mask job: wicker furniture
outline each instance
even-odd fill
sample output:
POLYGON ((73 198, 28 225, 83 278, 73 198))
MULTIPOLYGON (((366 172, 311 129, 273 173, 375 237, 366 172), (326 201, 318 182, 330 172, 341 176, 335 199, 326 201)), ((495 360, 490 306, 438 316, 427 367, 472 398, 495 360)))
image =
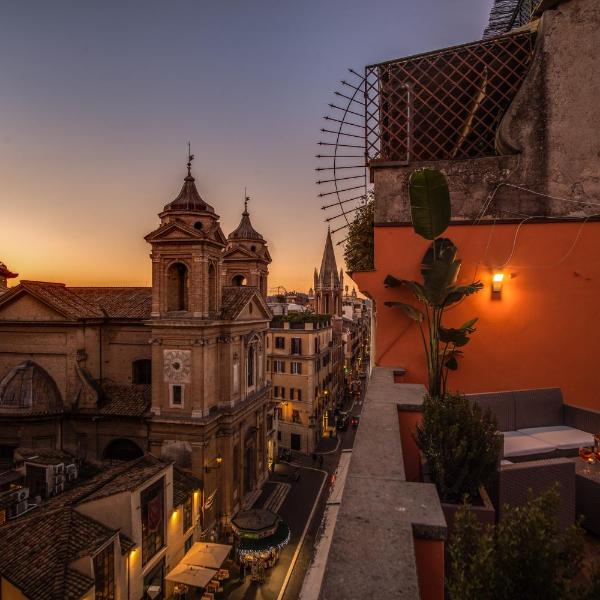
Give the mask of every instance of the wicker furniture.
POLYGON ((570 461, 574 463, 576 471, 576 509, 578 514, 583 516, 583 520, 582 525, 587 529, 596 535, 600 535, 600 465, 590 465, 578 458, 571 458, 570 461))
POLYGON ((538 389, 498 392, 467 395, 470 399, 491 410, 498 422, 498 427, 504 436, 504 457, 514 462, 576 455, 580 446, 593 446, 593 434, 600 431, 600 413, 592 410, 570 405, 564 405, 560 388, 542 388, 538 389))
POLYGON ((576 466, 573 459, 565 458, 555 458, 547 460, 538 460, 515 463, 509 463, 503 460, 498 473, 498 477, 491 487, 490 494, 497 510, 498 519, 501 519, 506 510, 507 506, 518 507, 526 504, 530 490, 535 498, 558 482, 560 498, 558 511, 559 525, 561 529, 565 529, 574 523, 576 511, 576 466))

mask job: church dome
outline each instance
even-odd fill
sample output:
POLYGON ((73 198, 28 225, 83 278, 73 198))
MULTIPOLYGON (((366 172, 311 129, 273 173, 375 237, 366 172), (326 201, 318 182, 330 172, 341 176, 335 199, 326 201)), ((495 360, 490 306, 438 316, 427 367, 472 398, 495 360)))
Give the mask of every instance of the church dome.
POLYGON ((248 197, 245 202, 245 208, 240 223, 236 229, 228 235, 228 240, 255 240, 264 241, 264 237, 254 229, 251 223, 247 206, 248 197))
POLYGON ((214 214, 214 208, 204 201, 197 190, 194 178, 188 170, 188 175, 184 178, 184 183, 177 197, 163 208, 165 212, 172 211, 208 212, 214 214))
POLYGON ((61 412, 63 406, 61 395, 53 378, 41 367, 33 361, 26 361, 13 368, 0 383, 0 409, 8 410, 29 411, 35 413, 61 412))

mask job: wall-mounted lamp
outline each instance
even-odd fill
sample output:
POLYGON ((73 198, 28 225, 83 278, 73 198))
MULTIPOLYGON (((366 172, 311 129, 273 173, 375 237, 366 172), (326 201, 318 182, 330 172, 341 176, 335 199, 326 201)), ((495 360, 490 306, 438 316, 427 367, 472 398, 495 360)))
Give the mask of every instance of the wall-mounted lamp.
POLYGON ((216 464, 216 466, 210 467, 209 464, 205 466, 205 473, 209 473, 212 469, 213 470, 219 469, 223 461, 223 459, 221 456, 217 456, 214 460, 216 464))
POLYGON ((504 279, 504 273, 500 271, 493 273, 492 280, 492 299, 501 299, 502 288, 504 279))

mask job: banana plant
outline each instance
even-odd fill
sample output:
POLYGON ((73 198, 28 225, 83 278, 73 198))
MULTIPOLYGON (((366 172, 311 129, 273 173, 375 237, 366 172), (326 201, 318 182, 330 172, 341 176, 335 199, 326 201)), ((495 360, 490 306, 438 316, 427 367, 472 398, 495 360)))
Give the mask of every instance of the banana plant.
POLYGON ((444 327, 443 322, 445 311, 468 296, 479 291, 484 286, 478 281, 462 285, 457 284, 461 263, 457 258, 457 249, 450 239, 438 237, 448 228, 450 220, 450 199, 446 180, 441 172, 431 169, 424 169, 413 172, 409 181, 409 188, 413 226, 416 233, 432 242, 423 259, 421 267, 423 282, 401 279, 388 275, 383 282, 388 287, 406 287, 424 308, 420 309, 410 304, 398 301, 386 302, 386 306, 397 306, 418 325, 424 349, 427 364, 429 393, 432 398, 443 398, 446 392, 448 373, 458 368, 458 358, 462 356, 462 348, 470 341, 470 336, 475 330, 476 318, 467 321, 457 328, 444 327))

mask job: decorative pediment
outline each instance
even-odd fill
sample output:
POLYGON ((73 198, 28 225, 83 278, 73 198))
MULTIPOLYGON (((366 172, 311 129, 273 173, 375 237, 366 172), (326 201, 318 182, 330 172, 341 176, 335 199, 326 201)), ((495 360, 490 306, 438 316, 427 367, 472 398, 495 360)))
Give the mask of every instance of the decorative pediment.
POLYGON ((256 254, 242 247, 237 246, 225 251, 222 258, 229 260, 237 260, 235 259, 244 260, 255 260, 258 258, 256 254))
POLYGON ((196 241, 206 239, 206 234, 189 226, 182 222, 175 221, 163 226, 162 226, 145 236, 146 241, 150 243, 161 241, 196 241))

